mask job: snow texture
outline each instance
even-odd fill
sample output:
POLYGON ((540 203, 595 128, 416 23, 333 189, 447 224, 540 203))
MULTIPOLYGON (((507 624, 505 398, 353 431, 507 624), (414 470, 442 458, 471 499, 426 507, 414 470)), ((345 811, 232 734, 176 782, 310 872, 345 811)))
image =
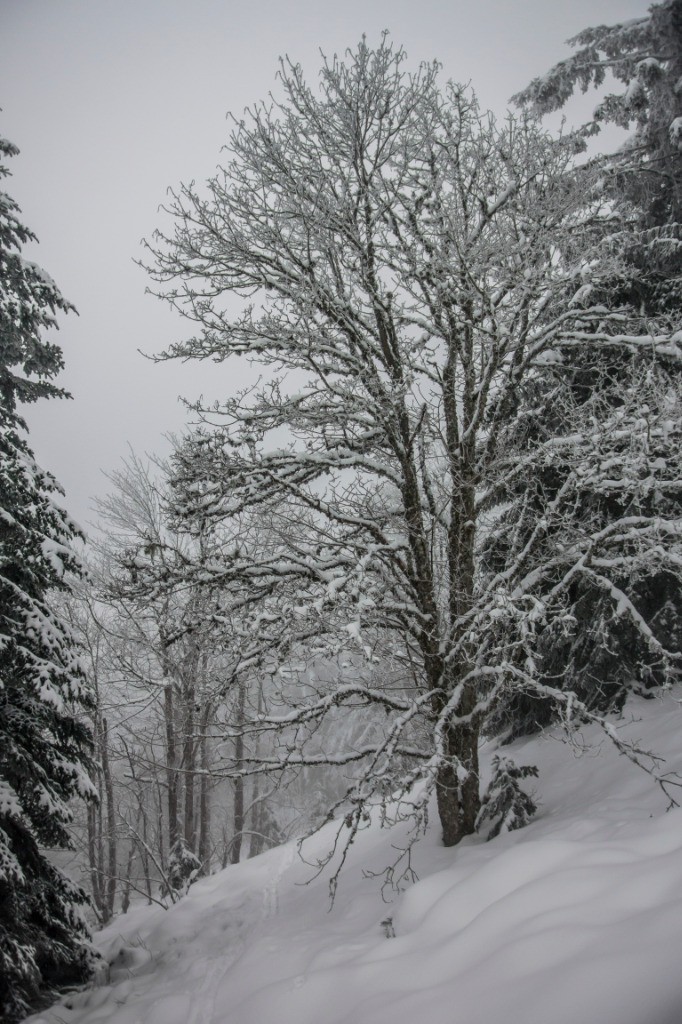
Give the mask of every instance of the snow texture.
MULTIPOLYGON (((287 844, 195 884, 187 896, 170 909, 138 907, 100 933, 97 942, 111 966, 110 984, 73 995, 31 1019, 34 1024, 344 1024, 494 1024, 574 1024, 678 1024, 682 1017, 682 976, 678 968, 682 933, 682 810, 672 807, 650 778, 602 741, 587 727, 582 748, 562 742, 560 733, 523 740, 503 749, 518 763, 537 763, 540 812, 530 825, 487 842, 473 836, 453 850, 441 847, 435 826, 417 848, 413 864, 421 879, 387 906, 367 869, 382 869, 401 837, 372 826, 357 837, 331 913, 324 877, 301 886, 313 873, 299 860, 295 844, 287 844)), ((665 771, 680 770, 681 688, 670 695, 652 700, 632 699, 614 726, 619 733, 666 757, 665 771)), ((322 852, 330 834, 324 830, 304 850, 311 861, 322 852)), ((483 750, 483 763, 489 765, 494 749, 483 750)))

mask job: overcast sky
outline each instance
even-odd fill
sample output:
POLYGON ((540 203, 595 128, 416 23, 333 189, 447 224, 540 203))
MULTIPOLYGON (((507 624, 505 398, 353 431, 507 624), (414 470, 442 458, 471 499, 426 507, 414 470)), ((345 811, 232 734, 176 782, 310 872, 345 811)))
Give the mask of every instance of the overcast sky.
POLYGON ((320 65, 320 49, 329 55, 355 46, 364 32, 372 45, 385 28, 407 51, 412 65, 435 57, 443 63, 444 77, 472 83, 483 105, 502 113, 510 95, 569 52, 563 41, 587 26, 639 17, 648 10, 646 0, 217 0, 0 0, 0 133, 21 148, 4 186, 22 207, 24 222, 38 234, 40 245, 25 252, 51 274, 81 315, 62 318, 59 336, 67 364, 61 383, 73 393, 73 402, 45 402, 28 410, 31 442, 41 464, 53 472, 66 489, 66 506, 83 525, 92 520, 91 497, 109 490, 101 471, 117 469, 130 444, 139 453, 167 453, 164 433, 181 431, 186 416, 177 396, 223 398, 235 384, 236 372, 229 366, 154 365, 137 351, 155 352, 188 333, 182 320, 145 292, 146 276, 132 261, 141 256, 140 240, 161 223, 157 211, 168 186, 211 176, 227 137, 226 112, 238 113, 274 88, 278 57, 285 54, 302 64, 312 82, 320 65))

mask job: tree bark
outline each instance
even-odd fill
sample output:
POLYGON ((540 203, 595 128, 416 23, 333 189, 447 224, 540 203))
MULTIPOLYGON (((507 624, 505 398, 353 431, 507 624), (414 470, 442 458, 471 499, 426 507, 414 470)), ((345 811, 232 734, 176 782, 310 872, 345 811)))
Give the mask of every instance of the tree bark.
MULTIPOLYGON (((449 611, 458 658, 451 672, 444 666, 444 697, 438 701, 442 712, 450 695, 456 692, 470 670, 472 659, 461 634, 462 617, 472 608, 475 576, 475 485, 472 479, 472 470, 475 465, 475 449, 473 444, 458 445, 454 431, 449 436, 453 481, 461 480, 454 485, 455 495, 452 504, 449 544, 449 579, 450 590, 449 611), (463 474, 458 468, 463 464, 465 469, 463 474)), ((437 774, 437 804, 443 831, 442 835, 444 846, 453 846, 475 831, 476 821, 480 807, 479 766, 478 752, 480 724, 472 715, 478 698, 476 683, 470 682, 464 684, 457 707, 452 710, 453 716, 469 720, 456 724, 449 721, 445 724, 444 745, 445 762, 437 774)))
POLYGON ((211 846, 210 839, 211 817, 210 782, 208 771, 209 763, 208 726, 211 714, 210 704, 206 703, 203 709, 200 720, 200 764, 202 772, 200 778, 199 825, 198 856, 202 866, 201 873, 205 875, 210 874, 211 864, 211 846))
POLYGON ((149 841, 148 834, 147 816, 143 809, 142 816, 142 825, 143 845, 140 851, 144 874, 148 903, 151 907, 153 901, 152 896, 152 885, 150 871, 150 862, 148 850, 148 843, 149 841))
MULTIPOLYGON (((474 832, 480 805, 478 748, 480 730, 475 726, 448 726, 445 735, 445 751, 447 762, 438 770, 436 791, 439 815, 442 827, 443 844, 448 847, 458 844, 465 836, 474 832)), ((477 698, 472 688, 469 693, 465 692, 460 708, 463 713, 467 707, 472 708, 477 698)))
MULTIPOLYGON (((230 853, 230 862, 234 864, 239 863, 244 829, 245 825, 244 814, 245 805, 244 782, 243 777, 239 776, 234 780, 234 833, 230 853)), ((238 688, 238 696, 236 710, 237 735, 235 741, 235 764, 240 765, 243 759, 244 751, 244 743, 243 728, 246 692, 244 683, 239 683, 238 688)))
POLYGON ((108 921, 113 916, 114 910, 117 880, 117 845, 116 816, 112 778, 109 759, 108 742, 108 726, 107 719, 103 717, 101 728, 101 764, 107 808, 107 880, 105 890, 105 898, 103 902, 105 913, 104 922, 108 921))
POLYGON ((166 739, 167 781, 167 797, 169 848, 170 850, 177 840, 179 835, 178 804, 178 780, 173 690, 172 684, 167 683, 164 688, 164 704, 166 739))
POLYGON ((195 812, 194 802, 195 782, 195 769, 196 745, 194 731, 194 686, 189 685, 185 688, 184 699, 185 705, 183 747, 182 763, 184 770, 184 836, 190 850, 195 851, 196 843, 195 812))
POLYGON ((87 806, 88 854, 92 894, 93 904, 101 920, 103 902, 102 898, 101 881, 98 864, 98 852, 101 836, 98 831, 98 817, 96 807, 92 801, 87 806))

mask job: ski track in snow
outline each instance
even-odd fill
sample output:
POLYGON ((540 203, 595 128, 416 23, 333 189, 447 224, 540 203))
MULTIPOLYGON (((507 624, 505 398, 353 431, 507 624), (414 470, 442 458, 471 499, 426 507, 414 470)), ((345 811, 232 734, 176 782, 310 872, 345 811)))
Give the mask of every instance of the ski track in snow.
POLYGON ((244 926, 249 920, 248 901, 243 905, 244 913, 238 920, 235 934, 229 936, 229 925, 226 929, 226 942, 219 955, 209 959, 202 972, 202 981, 197 991, 191 994, 195 996, 187 1024, 210 1024, 215 1019, 217 996, 224 978, 240 959, 246 947, 247 934, 251 930, 244 926))
POLYGON ((282 855, 272 869, 263 888, 261 907, 257 909, 252 898, 239 906, 240 913, 236 930, 232 936, 225 935, 227 940, 219 955, 210 959, 205 968, 199 990, 193 993, 196 997, 186 1024, 212 1024, 219 1018, 216 1010, 219 991, 226 976, 240 960, 250 939, 255 937, 256 932, 263 930, 267 922, 279 914, 280 890, 283 877, 295 860, 295 849, 290 845, 281 850, 282 855))
MULTIPOLYGON (((240 893, 234 901, 223 902, 216 915, 206 920, 206 927, 196 935, 195 941, 204 947, 204 957, 189 964, 182 993, 177 991, 173 999, 149 1000, 159 971, 172 969, 179 954, 173 943, 157 956, 146 957, 147 948, 135 934, 134 926, 128 932, 126 917, 119 918, 121 932, 109 944, 110 977, 108 985, 84 990, 67 997, 54 1007, 32 1018, 33 1024, 67 1024, 87 1013, 88 1019, 106 1021, 116 1009, 126 1007, 126 1020, 141 1024, 175 1024, 182 1019, 182 1024, 215 1024, 224 1020, 225 1012, 218 999, 228 976, 241 959, 246 949, 268 929, 268 923, 279 914, 281 881, 296 859, 296 846, 288 845, 272 852, 261 892, 253 889, 240 893)), ((174 915, 181 914, 190 905, 191 895, 158 919, 161 932, 174 915)), ((184 966, 179 959, 176 965, 180 971, 184 966)), ((224 889, 215 893, 222 897, 224 889)))
POLYGON ((296 857, 295 847, 289 844, 282 849, 282 855, 278 867, 273 870, 263 893, 263 922, 279 914, 280 894, 280 889, 283 876, 295 861, 296 857))

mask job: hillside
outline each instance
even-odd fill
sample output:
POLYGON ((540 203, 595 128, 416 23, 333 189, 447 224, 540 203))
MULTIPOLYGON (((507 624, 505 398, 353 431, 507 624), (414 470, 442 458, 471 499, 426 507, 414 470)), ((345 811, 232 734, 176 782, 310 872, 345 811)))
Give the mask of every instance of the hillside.
MULTIPOLYGON (((302 863, 292 843, 201 881, 173 909, 138 907, 97 935, 97 944, 111 965, 111 985, 70 996, 49 1011, 30 1018, 33 1024, 328 1024, 567 1024, 678 1024, 682 1019, 682 815, 645 773, 624 760, 609 743, 587 728, 583 754, 554 735, 523 740, 504 750, 520 764, 537 764, 541 774, 534 787, 541 807, 531 826, 485 843, 476 838, 448 851, 439 845, 436 825, 418 845, 412 862, 420 880, 389 905, 382 901, 379 882, 364 873, 386 865, 402 836, 373 826, 359 836, 330 912, 326 876, 310 881, 312 869, 302 863), (387 937, 386 918, 391 916, 395 937, 387 937)), ((666 758, 663 771, 682 771, 680 689, 655 700, 632 699, 615 724, 620 732, 666 758)), ((331 834, 330 826, 304 848, 309 861, 324 850, 331 834)), ((494 750, 485 748, 484 763, 494 750)))

